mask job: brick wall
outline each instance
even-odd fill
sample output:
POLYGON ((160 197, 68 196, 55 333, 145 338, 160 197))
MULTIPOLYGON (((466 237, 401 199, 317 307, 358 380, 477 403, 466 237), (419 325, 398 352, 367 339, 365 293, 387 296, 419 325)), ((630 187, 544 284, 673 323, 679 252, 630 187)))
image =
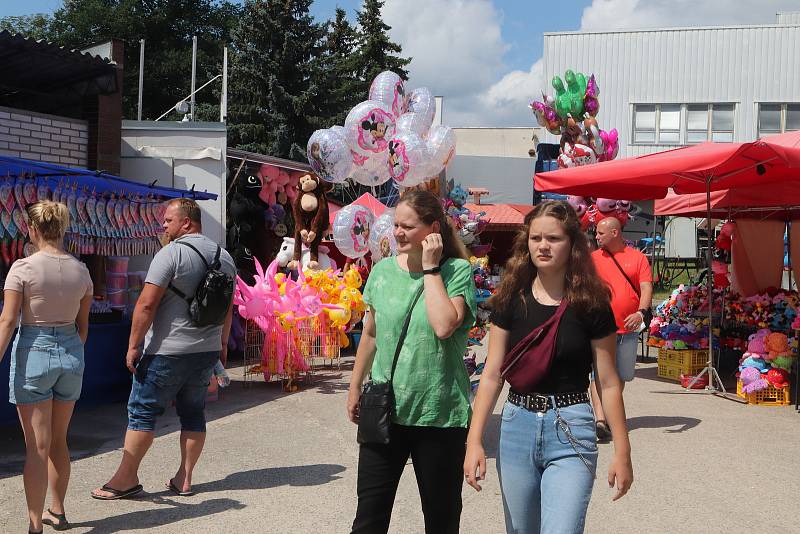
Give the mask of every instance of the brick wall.
POLYGON ((87 167, 88 141, 88 122, 74 119, 8 108, 0 106, 0 154, 8 155, 32 160, 43 161, 77 167, 87 167))

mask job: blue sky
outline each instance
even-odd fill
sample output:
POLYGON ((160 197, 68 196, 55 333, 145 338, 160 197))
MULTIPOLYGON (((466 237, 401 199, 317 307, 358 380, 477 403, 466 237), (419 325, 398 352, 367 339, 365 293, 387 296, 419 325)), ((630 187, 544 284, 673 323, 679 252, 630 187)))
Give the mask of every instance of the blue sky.
MULTIPOLYGON (((592 30, 597 31, 654 27, 699 26, 775 23, 775 12, 800 10, 800 0, 643 0, 385 0, 383 19, 391 26, 390 37, 403 46, 403 55, 412 57, 407 87, 428 86, 433 93, 444 97, 443 122, 451 126, 533 126, 535 121, 526 104, 549 88, 542 69, 543 32, 592 30)), ((61 6, 61 0, 0 0, 0 17, 53 11, 61 6)), ((331 19, 337 5, 343 7, 352 19, 354 10, 361 5, 361 0, 315 0, 311 11, 318 20, 331 19)))
MULTIPOLYGON (((542 16, 542 10, 546 4, 541 0, 495 0, 493 3, 503 15, 501 30, 503 38, 510 46, 503 59, 505 64, 511 69, 528 69, 533 60, 542 55, 542 31, 577 30, 579 26, 583 9, 591 3, 589 0, 563 2, 559 10, 547 9, 546 23, 542 16)), ((62 0, 1 0, 0 5, 0 17, 23 15, 38 13, 51 13, 62 5, 62 0)), ((332 19, 337 6, 344 8, 353 20, 353 11, 361 6, 361 0, 315 0, 312 6, 313 15, 319 20, 332 19)))

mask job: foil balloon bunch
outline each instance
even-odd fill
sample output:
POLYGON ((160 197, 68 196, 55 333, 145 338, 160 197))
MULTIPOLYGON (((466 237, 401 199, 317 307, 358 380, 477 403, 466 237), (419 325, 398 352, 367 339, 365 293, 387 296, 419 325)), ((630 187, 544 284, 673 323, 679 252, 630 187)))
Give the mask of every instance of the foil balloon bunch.
POLYGON ((349 343, 346 332, 362 318, 366 307, 359 289, 363 281, 357 270, 351 269, 344 273, 339 270, 311 271, 300 270, 296 281, 279 272, 277 260, 273 261, 266 270, 255 260, 256 273, 252 287, 237 277, 234 300, 238 313, 245 319, 253 321, 267 335, 262 353, 265 378, 269 378, 272 369, 268 360, 272 359, 276 362, 274 370, 275 374, 292 376, 309 369, 307 358, 309 354, 308 340, 299 335, 301 325, 312 328, 315 333, 334 331, 336 336, 328 336, 325 343, 346 347, 349 343))
POLYGON ((384 71, 377 75, 371 84, 367 100, 358 104, 350 110, 344 124, 315 131, 308 140, 307 157, 312 169, 325 180, 334 183, 342 183, 349 178, 358 183, 369 186, 377 186, 391 179, 400 187, 413 187, 438 174, 448 165, 455 152, 455 133, 447 126, 433 125, 436 109, 435 99, 429 88, 421 87, 408 91, 403 78, 391 71, 384 71))
POLYGON ((596 225, 602 220, 609 217, 613 217, 619 220, 623 228, 632 216, 634 206, 629 200, 618 200, 612 199, 576 196, 571 195, 567 197, 567 202, 575 209, 581 224, 582 229, 585 230, 596 225))
POLYGON ((566 70, 563 81, 558 75, 553 78, 552 85, 555 90, 555 96, 549 96, 543 92, 541 101, 533 101, 530 105, 539 125, 545 128, 552 134, 560 137, 560 153, 557 164, 562 168, 580 166, 614 159, 618 155, 619 146, 618 131, 614 129, 607 131, 600 129, 596 117, 600 111, 599 87, 593 74, 587 78, 583 73, 566 70))

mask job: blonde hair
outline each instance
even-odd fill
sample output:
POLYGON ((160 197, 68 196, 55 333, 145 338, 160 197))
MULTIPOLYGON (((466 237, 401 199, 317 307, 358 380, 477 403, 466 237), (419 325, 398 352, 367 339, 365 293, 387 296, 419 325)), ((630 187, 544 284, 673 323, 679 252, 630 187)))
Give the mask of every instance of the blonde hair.
POLYGON ((65 204, 48 200, 40 200, 30 205, 26 208, 30 226, 36 229, 37 233, 45 240, 51 242, 61 242, 69 226, 70 220, 69 210, 65 204))
POLYGON ((174 198, 168 202, 169 205, 173 205, 181 211, 182 215, 190 219, 190 221, 199 225, 202 223, 200 207, 195 200, 188 198, 183 197, 179 198, 174 198))

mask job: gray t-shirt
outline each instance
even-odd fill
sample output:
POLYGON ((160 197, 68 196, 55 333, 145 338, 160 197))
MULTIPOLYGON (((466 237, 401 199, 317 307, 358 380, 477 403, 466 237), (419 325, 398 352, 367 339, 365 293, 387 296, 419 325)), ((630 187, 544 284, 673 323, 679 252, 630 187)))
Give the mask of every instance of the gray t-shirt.
MULTIPOLYGON (((168 287, 171 283, 186 295, 192 297, 205 274, 206 268, 198 254, 189 247, 173 242, 161 249, 155 256, 149 268, 145 282, 167 289, 157 309, 154 321, 145 338, 145 353, 169 355, 216 351, 221 350, 221 338, 222 326, 211 326, 199 327, 194 325, 189 316, 189 304, 168 287)), ((213 260, 218 246, 215 242, 199 233, 183 235, 177 240, 189 243, 199 250, 210 264, 213 260)), ((235 278, 236 270, 233 260, 223 247, 220 254, 221 270, 235 278)))

